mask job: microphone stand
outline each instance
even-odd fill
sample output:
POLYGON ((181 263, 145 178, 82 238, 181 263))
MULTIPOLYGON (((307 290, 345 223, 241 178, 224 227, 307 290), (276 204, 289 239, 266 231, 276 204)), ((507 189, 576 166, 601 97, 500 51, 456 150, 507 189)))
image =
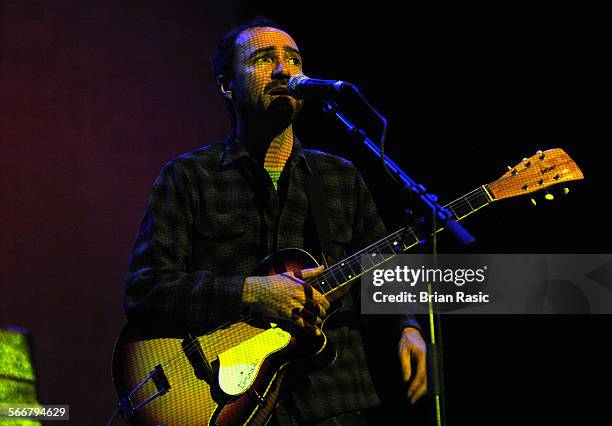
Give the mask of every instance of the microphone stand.
MULTIPOLYGON (((365 99, 356 86, 352 86, 353 91, 364 103, 383 123, 383 133, 381 139, 380 148, 369 138, 365 132, 354 125, 339 110, 338 104, 331 100, 325 101, 323 109, 325 113, 336 118, 343 126, 347 133, 367 146, 382 162, 385 170, 393 180, 403 185, 403 191, 418 195, 418 199, 431 210, 432 222, 432 250, 436 267, 437 265, 437 224, 440 223, 452 233, 465 246, 475 241, 474 237, 457 221, 452 213, 438 203, 438 198, 435 194, 428 192, 424 186, 415 182, 394 162, 384 153, 384 141, 386 134, 387 120, 365 99)), ((443 369, 441 319, 430 296, 428 304, 428 314, 430 326, 430 338, 431 342, 428 349, 431 377, 431 392, 434 397, 437 426, 446 426, 445 401, 443 369)), ((428 293, 432 295, 432 285, 428 283, 428 293)))

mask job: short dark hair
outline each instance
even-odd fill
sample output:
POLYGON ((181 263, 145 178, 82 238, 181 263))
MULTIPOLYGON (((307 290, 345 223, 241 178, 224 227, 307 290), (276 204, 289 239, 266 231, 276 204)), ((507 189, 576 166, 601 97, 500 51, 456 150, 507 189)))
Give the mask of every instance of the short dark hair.
POLYGON ((237 27, 227 32, 218 45, 211 58, 213 75, 215 81, 222 75, 229 79, 234 78, 234 68, 235 50, 234 48, 236 39, 242 32, 251 28, 262 27, 271 27, 283 30, 283 27, 271 19, 263 16, 256 16, 244 22, 237 27))
MULTIPOLYGON (((216 48, 211 58, 213 76, 216 82, 218 82, 219 77, 223 75, 225 79, 224 84, 234 77, 235 43, 236 39, 242 32, 251 28, 264 27, 273 27, 284 31, 284 27, 271 19, 263 16, 256 16, 249 19, 227 33, 224 36, 216 48)), ((235 112, 229 100, 225 98, 224 104, 233 129, 236 125, 236 117, 235 112)))

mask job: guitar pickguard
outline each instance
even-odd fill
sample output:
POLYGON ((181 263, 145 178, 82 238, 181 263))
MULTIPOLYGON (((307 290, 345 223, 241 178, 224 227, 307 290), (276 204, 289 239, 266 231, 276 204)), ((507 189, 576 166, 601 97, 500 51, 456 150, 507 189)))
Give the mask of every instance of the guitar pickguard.
POLYGON ((273 327, 219 354, 219 386, 224 393, 235 396, 243 393, 251 387, 257 377, 259 369, 266 358, 273 353, 285 348, 289 343, 291 339, 291 334, 278 327, 273 327))

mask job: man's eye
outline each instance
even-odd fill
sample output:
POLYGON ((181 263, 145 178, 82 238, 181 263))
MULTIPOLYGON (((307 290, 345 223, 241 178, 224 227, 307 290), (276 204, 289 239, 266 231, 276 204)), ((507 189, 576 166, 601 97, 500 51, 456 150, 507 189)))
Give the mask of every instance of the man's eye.
POLYGON ((289 57, 288 63, 292 65, 301 65, 301 61, 300 58, 294 57, 290 58, 289 57))
POLYGON ((266 55, 262 56, 261 56, 257 58, 256 57, 256 62, 266 63, 270 63, 272 62, 272 58, 266 55))

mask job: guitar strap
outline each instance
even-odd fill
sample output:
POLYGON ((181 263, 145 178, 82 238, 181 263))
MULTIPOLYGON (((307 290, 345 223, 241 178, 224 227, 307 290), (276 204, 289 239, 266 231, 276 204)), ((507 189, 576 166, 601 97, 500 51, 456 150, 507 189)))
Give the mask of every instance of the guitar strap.
MULTIPOLYGON (((320 247, 322 251, 322 256, 325 266, 328 267, 333 263, 333 255, 334 251, 329 226, 329 216, 320 182, 317 165, 313 161, 309 163, 312 173, 304 172, 305 190, 310 203, 310 210, 314 223, 320 247)), ((283 398, 283 404, 285 408, 296 421, 299 426, 305 425, 305 422, 295 401, 293 394, 289 390, 283 398)), ((295 375, 291 375, 294 376, 289 380, 295 380, 295 375)), ((275 415, 273 420, 278 423, 275 415)), ((298 376, 304 376, 301 372, 298 376)))
POLYGON ((329 267, 333 261, 334 247, 332 243, 329 225, 329 215, 327 207, 324 201, 324 197, 318 174, 318 167, 313 160, 309 165, 313 174, 304 173, 305 179, 306 194, 310 202, 310 211, 313 218, 318 239, 322 252, 323 260, 326 267, 329 267))

